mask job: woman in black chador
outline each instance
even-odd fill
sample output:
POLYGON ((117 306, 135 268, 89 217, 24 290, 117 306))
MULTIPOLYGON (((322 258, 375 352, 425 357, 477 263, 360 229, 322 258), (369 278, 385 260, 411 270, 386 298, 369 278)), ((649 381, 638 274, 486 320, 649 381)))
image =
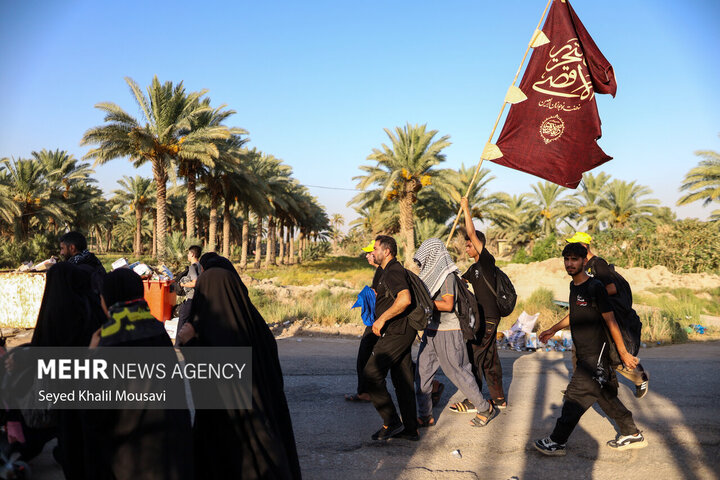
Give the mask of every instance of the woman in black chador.
MULTIPOLYGON (((95 410, 87 412, 91 419, 96 461, 102 468, 87 478, 115 480, 188 480, 193 478, 190 414, 188 410, 136 408, 105 410, 95 410)), ((140 347, 153 348, 158 356, 168 365, 177 361, 172 343, 162 323, 153 317, 144 298, 144 286, 141 278, 130 269, 122 268, 105 275, 102 290, 103 305, 107 312, 107 321, 94 337, 92 345, 103 347, 140 347)), ((144 392, 150 380, 136 379, 129 389, 144 392)), ((169 394, 175 397, 184 395, 184 388, 171 384, 169 394)))
MULTIPOLYGON (((99 328, 105 320, 105 316, 101 308, 99 296, 92 290, 91 282, 93 269, 85 265, 77 265, 67 262, 60 262, 50 268, 47 273, 45 288, 36 325, 30 346, 45 347, 88 347, 93 332, 99 328)), ((54 455, 61 464, 66 478, 71 480, 94 478, 97 471, 103 468, 97 464, 93 445, 90 436, 90 423, 85 410, 60 410, 56 413, 58 445, 54 455)), ((34 453, 39 452, 47 438, 48 429, 35 429, 25 425, 25 436, 28 441, 27 448, 34 453)), ((34 455, 24 452, 25 458, 28 459, 34 455)))
MULTIPOLYGON (((196 410, 194 429, 195 469, 197 478, 288 479, 300 479, 301 475, 292 426, 283 385, 283 378, 275 340, 268 326, 249 298, 247 289, 230 261, 213 253, 202 255, 200 261, 203 271, 196 283, 190 320, 181 334, 181 340, 190 345, 209 346, 252 346, 252 410, 196 410)), ((222 394, 241 397, 244 393, 238 388, 222 394)))

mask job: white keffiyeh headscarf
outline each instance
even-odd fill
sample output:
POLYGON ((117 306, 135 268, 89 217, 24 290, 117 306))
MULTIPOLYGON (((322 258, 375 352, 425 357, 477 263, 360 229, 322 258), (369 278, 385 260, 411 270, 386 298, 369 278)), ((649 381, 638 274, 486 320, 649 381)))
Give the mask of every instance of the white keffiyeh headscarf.
POLYGON ((423 242, 414 256, 414 260, 420 264, 420 271, 419 276, 428 289, 433 298, 437 293, 448 275, 459 270, 453 261, 443 242, 439 239, 435 238, 431 238, 423 242))

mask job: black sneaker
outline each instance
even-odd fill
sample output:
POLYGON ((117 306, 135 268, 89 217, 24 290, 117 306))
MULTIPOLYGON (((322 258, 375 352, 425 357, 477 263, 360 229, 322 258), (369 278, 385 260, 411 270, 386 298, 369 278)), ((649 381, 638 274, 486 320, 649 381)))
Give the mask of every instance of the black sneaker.
POLYGON ((403 429, 402 433, 397 434, 395 438, 403 439, 411 441, 418 441, 420 437, 419 438, 419 433, 417 429, 413 431, 414 430, 403 429))
POLYGON ((642 398, 648 393, 649 387, 649 379, 648 377, 644 372, 642 376, 643 381, 640 385, 636 385, 635 397, 638 398, 642 398))
POLYGON ((390 426, 383 425, 378 431, 371 436, 372 440, 384 441, 389 439, 403 432, 404 428, 403 423, 398 423, 398 424, 390 426))
POLYGON ((535 448, 539 451, 545 455, 552 456, 562 456, 566 455, 566 450, 565 452, 566 444, 559 444, 551 440, 549 436, 538 440, 537 439, 534 443, 535 448))
POLYGON ((624 435, 618 434, 615 439, 607 442, 607 445, 612 448, 619 450, 632 449, 637 449, 646 447, 647 443, 644 438, 641 432, 637 432, 636 434, 632 435, 624 435))

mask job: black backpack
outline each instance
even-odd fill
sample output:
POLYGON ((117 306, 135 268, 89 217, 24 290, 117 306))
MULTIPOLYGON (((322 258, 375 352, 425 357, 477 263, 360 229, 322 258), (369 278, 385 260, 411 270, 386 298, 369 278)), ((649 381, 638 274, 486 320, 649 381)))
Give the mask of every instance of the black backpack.
POLYGON ((409 325, 416 330, 424 330, 432 319, 434 306, 434 303, 427 288, 420 278, 414 273, 406 269, 406 273, 410 287, 411 297, 412 300, 407 317, 409 325))
MULTIPOLYGON (((424 330, 432 319, 434 303, 425 285, 417 275, 409 270, 405 269, 406 275, 410 289, 411 299, 411 304, 405 310, 409 312, 406 317, 411 328, 419 331, 424 330)), ((395 300, 396 296, 388 289, 386 295, 395 300)))
POLYGON ((465 283, 456 273, 454 273, 457 292, 454 309, 459 321, 463 336, 465 341, 474 340, 482 325, 484 332, 484 319, 481 315, 477 300, 465 283))
POLYGON ((488 287, 496 298, 496 301, 499 311, 501 317, 508 317, 513 311, 517 301, 517 294, 511 281, 507 275, 499 268, 495 266, 496 285, 495 288, 489 283, 484 275, 480 272, 483 279, 488 287))

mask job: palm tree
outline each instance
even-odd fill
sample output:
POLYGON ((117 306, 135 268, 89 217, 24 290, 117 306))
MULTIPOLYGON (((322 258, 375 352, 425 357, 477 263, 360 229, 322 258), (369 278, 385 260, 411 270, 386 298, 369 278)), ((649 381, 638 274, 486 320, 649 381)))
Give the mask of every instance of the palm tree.
POLYGON ((142 255, 142 239, 143 217, 146 210, 148 209, 155 194, 153 183, 151 179, 136 175, 135 177, 123 176, 124 177, 116 182, 123 188, 113 191, 117 200, 116 210, 123 209, 128 209, 134 212, 135 218, 135 230, 133 244, 133 253, 136 258, 142 255))
POLYGON ((400 235, 405 246, 405 266, 412 267, 415 248, 413 206, 417 200, 418 193, 425 186, 430 185, 438 172, 432 168, 445 160, 445 155, 441 153, 443 149, 450 145, 449 136, 443 136, 437 140, 433 140, 438 132, 436 130, 426 131, 426 125, 419 126, 408 123, 404 128, 396 127, 394 135, 389 129, 384 129, 391 142, 391 146, 383 144, 380 150, 375 147, 367 159, 378 163, 374 166, 363 165, 359 168, 367 175, 353 177, 353 180, 358 180, 357 188, 364 191, 373 184, 379 187, 383 201, 397 200, 400 213, 400 235))
POLYGON ((142 123, 112 102, 99 103, 94 106, 105 113, 106 124, 86 130, 80 145, 99 145, 89 151, 84 158, 94 158, 98 165, 117 158, 126 157, 137 167, 147 162, 151 162, 156 189, 157 233, 157 252, 160 257, 164 256, 167 230, 166 186, 170 165, 178 159, 196 159, 202 162, 209 162, 218 155, 215 142, 230 135, 226 128, 217 126, 192 129, 193 122, 211 108, 198 101, 207 91, 187 93, 181 81, 175 86, 170 82, 160 83, 156 75, 147 89, 147 97, 134 80, 125 78, 143 115, 142 123))
POLYGON ((45 171, 45 176, 52 187, 58 189, 61 197, 67 200, 72 189, 76 187, 95 182, 91 176, 94 172, 90 167, 90 165, 85 163, 78 164, 76 159, 65 151, 60 150, 50 151, 44 149, 39 152, 35 151, 31 152, 32 157, 41 164, 45 171))
POLYGON ((561 220, 567 222, 574 215, 572 202, 566 198, 561 198, 562 193, 566 191, 566 188, 550 182, 544 181, 531 186, 533 190, 532 198, 534 199, 538 208, 535 213, 539 216, 542 226, 542 230, 543 236, 548 236, 556 232, 557 226, 561 220))
POLYGON ((634 222, 653 222, 653 213, 656 213, 659 200, 641 198, 653 193, 650 188, 631 182, 626 182, 617 179, 608 184, 602 196, 598 202, 598 219, 613 228, 623 228, 634 222))
MULTIPOLYGON (((698 164, 699 165, 690 170, 686 175, 680 190, 690 192, 677 201, 677 205, 685 205, 697 201, 702 201, 703 207, 720 200, 720 153, 710 150, 694 152, 699 156, 705 159, 698 164)), ((720 216, 720 209, 712 212, 711 220, 717 220, 720 216)))
POLYGON ((2 216, 15 226, 15 239, 25 242, 29 237, 31 226, 48 224, 51 219, 55 222, 59 222, 66 217, 66 212, 53 198, 53 191, 45 176, 46 171, 40 163, 32 159, 12 159, 4 158, 0 163, 0 170, 3 176, 2 181, 3 187, 3 199, 0 204, 4 205, 2 216))
MULTIPOLYGON (((202 173, 203 168, 213 168, 219 152, 209 158, 180 158, 176 159, 178 175, 186 179, 187 193, 186 228, 186 239, 195 237, 196 221, 196 183, 198 178, 202 173)), ((195 117, 191 123, 191 130, 206 129, 228 129, 220 124, 236 112, 232 110, 225 110, 226 104, 216 108, 210 108, 210 98, 204 98, 200 103, 206 110, 201 114, 195 117)), ((235 128, 229 131, 231 135, 248 134, 245 130, 235 128)), ((218 142, 217 148, 221 148, 221 142, 218 142)))
POLYGON ((337 241, 342 237, 339 227, 344 225, 345 221, 342 215, 338 213, 332 215, 330 219, 331 229, 331 236, 333 244, 333 250, 335 251, 337 248, 337 241))
POLYGON ((241 155, 243 168, 233 176, 226 190, 240 205, 242 209, 241 255, 240 268, 244 270, 247 266, 247 258, 250 235, 250 211, 258 211, 262 209, 267 201, 265 195, 267 186, 262 176, 263 171, 262 154, 254 148, 250 150, 244 150, 241 155))
POLYGON ((502 202, 494 212, 492 219, 496 226, 497 237, 507 241, 514 247, 524 246, 533 242, 538 238, 540 231, 540 218, 536 212, 537 208, 533 202, 529 199, 529 194, 511 195, 500 193, 499 196, 502 202))
POLYGON ((592 232, 598 231, 600 224, 598 216, 599 209, 597 203, 602 196, 605 188, 611 177, 610 175, 604 172, 599 172, 596 176, 589 172, 583 174, 580 191, 571 199, 577 208, 579 218, 585 222, 585 230, 592 232))

